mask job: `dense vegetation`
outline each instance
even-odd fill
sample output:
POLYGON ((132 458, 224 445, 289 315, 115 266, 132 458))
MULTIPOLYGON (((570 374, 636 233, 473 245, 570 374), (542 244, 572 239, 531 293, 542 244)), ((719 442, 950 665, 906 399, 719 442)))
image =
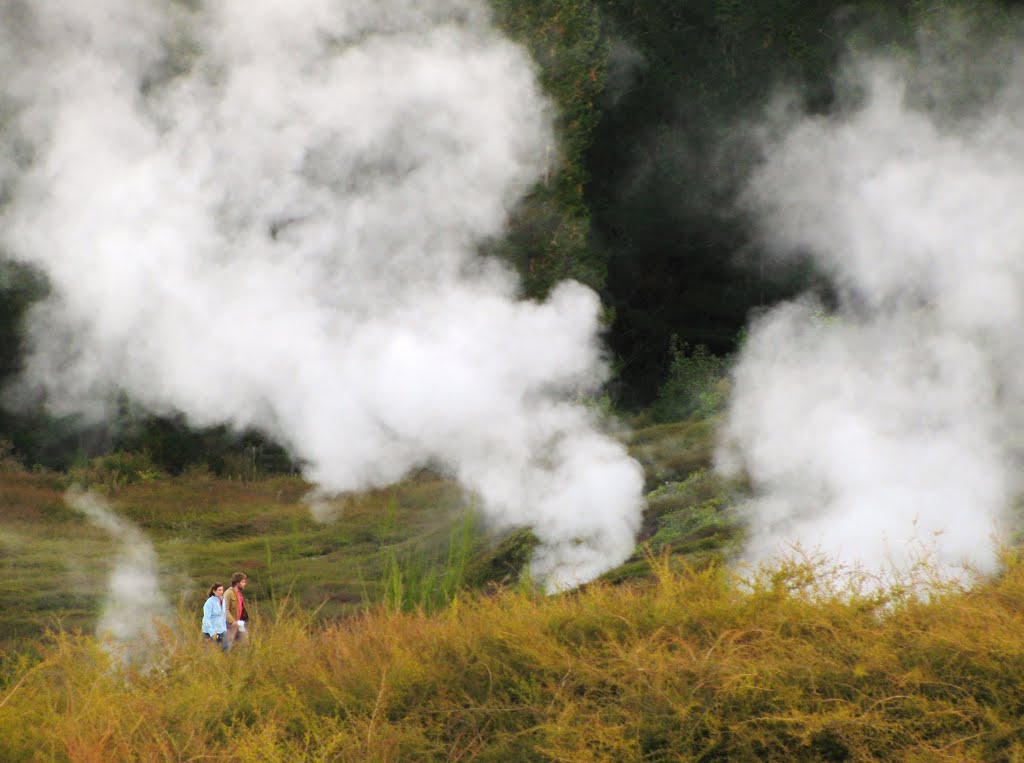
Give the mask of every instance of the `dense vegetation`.
MULTIPOLYGON (((300 499, 309 487, 299 477, 264 475, 246 469, 224 478, 197 467, 172 478, 143 457, 116 452, 65 472, 26 471, 13 459, 0 460, 0 760, 488 760, 492 761, 1017 760, 1024 752, 1019 690, 1024 677, 1024 563, 1007 549, 999 575, 965 588, 935 580, 927 564, 886 583, 829 567, 827 559, 797 558, 754 571, 727 567, 743 531, 740 507, 744 486, 726 483, 706 471, 717 418, 692 418, 638 427, 627 443, 647 472, 647 508, 635 558, 582 589, 553 596, 541 594, 523 572, 533 542, 528 532, 494 536, 481 527, 458 487, 428 470, 388 490, 348 498, 335 522, 316 524, 300 499), (142 643, 123 645, 91 636, 118 544, 64 503, 64 490, 72 483, 88 485, 155 543, 161 586, 175 605, 142 643), (255 613, 250 644, 226 656, 199 643, 197 614, 208 581, 240 567, 250 573, 249 602, 255 613)), ((708 357, 676 351, 673 377, 677 411, 709 399, 724 382, 708 369, 708 357)))
POLYGON ((325 628, 312 627, 306 614, 283 603, 259 624, 259 637, 245 650, 225 655, 201 647, 193 633, 168 627, 154 635, 155 662, 127 663, 91 638, 55 634, 30 656, 7 656, 0 667, 0 758, 5 760, 426 761, 671 761, 1018 760, 1024 753, 1020 708, 1024 647, 1024 567, 1011 558, 1004 575, 969 592, 940 588, 924 599, 907 588, 861 588, 809 563, 782 566, 743 584, 715 566, 700 572, 658 561, 656 580, 632 585, 595 585, 572 595, 547 598, 512 591, 461 598, 441 616, 381 609, 325 628))

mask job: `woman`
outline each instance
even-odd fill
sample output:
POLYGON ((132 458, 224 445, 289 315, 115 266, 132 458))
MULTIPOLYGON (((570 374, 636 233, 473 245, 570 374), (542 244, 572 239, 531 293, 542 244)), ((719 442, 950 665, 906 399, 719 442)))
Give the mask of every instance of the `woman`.
POLYGON ((216 641, 221 644, 225 652, 229 647, 226 635, 227 627, 223 599, 224 587, 222 583, 216 582, 210 587, 209 596, 203 607, 203 618, 202 627, 204 638, 216 641))

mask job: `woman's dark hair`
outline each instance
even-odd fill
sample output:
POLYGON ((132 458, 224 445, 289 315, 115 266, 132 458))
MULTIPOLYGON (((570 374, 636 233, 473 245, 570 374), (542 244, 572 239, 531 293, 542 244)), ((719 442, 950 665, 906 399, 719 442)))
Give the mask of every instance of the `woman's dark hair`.
POLYGON ((209 591, 208 596, 214 596, 217 588, 223 587, 223 584, 219 582, 214 582, 211 587, 209 591))

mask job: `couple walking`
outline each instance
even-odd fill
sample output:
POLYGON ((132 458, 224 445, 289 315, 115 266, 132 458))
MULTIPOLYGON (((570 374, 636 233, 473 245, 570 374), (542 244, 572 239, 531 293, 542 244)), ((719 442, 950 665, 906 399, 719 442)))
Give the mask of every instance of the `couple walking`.
POLYGON ((241 572, 232 575, 230 588, 226 590, 222 583, 214 582, 209 590, 209 596, 204 605, 202 627, 204 638, 221 644, 222 648, 226 651, 237 641, 244 641, 247 637, 248 612, 245 607, 244 590, 247 584, 247 576, 241 572))

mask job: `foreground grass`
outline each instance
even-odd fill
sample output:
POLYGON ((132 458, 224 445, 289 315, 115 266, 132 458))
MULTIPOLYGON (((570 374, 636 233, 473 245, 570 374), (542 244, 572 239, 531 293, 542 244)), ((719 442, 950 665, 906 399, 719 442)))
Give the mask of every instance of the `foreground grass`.
POLYGON ((262 623, 248 647, 225 656, 201 647, 190 628, 167 628, 155 662, 124 662, 90 637, 54 634, 30 652, 7 655, 0 672, 0 760, 410 761, 941 760, 1024 760, 1024 564, 1009 558, 1002 576, 967 590, 939 586, 926 597, 905 586, 859 588, 836 583, 830 572, 805 564, 788 564, 743 583, 721 568, 674 569, 666 556, 653 564, 656 579, 624 585, 597 584, 568 595, 545 597, 513 592, 466 596, 440 615, 377 609, 329 626, 318 626, 286 606, 262 623))

